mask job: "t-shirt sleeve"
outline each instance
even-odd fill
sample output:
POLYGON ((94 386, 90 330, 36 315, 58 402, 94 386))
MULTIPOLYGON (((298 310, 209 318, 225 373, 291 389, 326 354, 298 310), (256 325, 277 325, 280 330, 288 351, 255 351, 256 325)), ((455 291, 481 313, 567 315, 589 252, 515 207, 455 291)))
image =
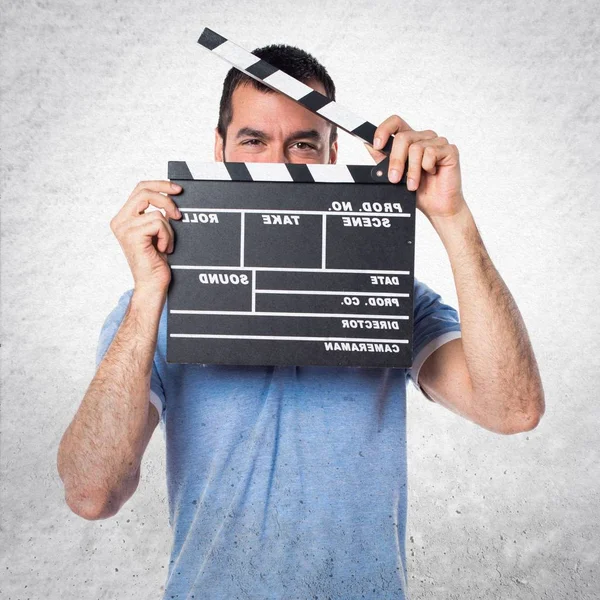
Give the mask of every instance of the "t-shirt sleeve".
POLYGON ((412 366, 409 372, 409 377, 416 389, 424 394, 426 398, 433 402, 421 388, 418 382, 419 372, 426 359, 436 350, 444 344, 454 339, 461 337, 461 326, 457 310, 444 302, 441 296, 428 286, 415 277, 414 282, 413 358, 412 366))
MULTIPOLYGON (((102 327, 99 338, 96 354, 96 368, 97 370, 118 330, 127 310, 133 291, 129 290, 120 297, 117 305, 107 317, 102 327)), ((149 400, 156 408, 161 420, 166 406, 165 393, 156 365, 156 354, 154 355, 152 366, 149 400)))

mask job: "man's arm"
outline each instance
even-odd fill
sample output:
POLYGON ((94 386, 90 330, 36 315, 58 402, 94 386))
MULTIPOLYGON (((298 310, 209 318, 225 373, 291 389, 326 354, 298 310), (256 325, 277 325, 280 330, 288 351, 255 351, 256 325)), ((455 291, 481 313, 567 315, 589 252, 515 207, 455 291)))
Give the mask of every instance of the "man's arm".
POLYGON ((141 459, 158 421, 158 411, 150 407, 150 383, 160 321, 171 277, 166 254, 173 251, 174 234, 168 218, 180 219, 181 215, 170 194, 181 193, 182 187, 168 181, 143 181, 138 183, 119 212, 111 221, 110 225, 126 256, 135 282, 134 290, 122 322, 105 354, 74 418, 62 438, 57 459, 57 467, 65 488, 66 501, 73 511, 87 519, 99 519, 113 516, 134 492, 139 482, 141 459), (165 215, 159 210, 148 211, 151 206, 165 210, 165 215))
POLYGON ((405 169, 407 189, 416 191, 416 207, 428 218, 442 240, 449 255, 458 296, 461 321, 462 340, 446 343, 432 353, 421 368, 419 383, 423 382, 425 391, 442 404, 486 428, 499 433, 516 433, 534 428, 544 414, 544 393, 537 365, 523 320, 509 291, 488 256, 470 211, 463 196, 458 148, 432 130, 415 131, 399 115, 392 115, 377 128, 370 153, 377 162, 386 156, 377 150, 385 147, 390 135, 394 135, 388 170, 389 181, 399 182, 405 169))
POLYGON ((493 432, 509 434, 527 431, 537 426, 545 410, 544 394, 538 367, 521 314, 510 292, 494 266, 484 246, 471 213, 465 203, 463 210, 454 216, 430 218, 448 253, 455 281, 459 304, 462 338, 445 343, 428 357, 419 372, 419 383, 430 398, 462 416, 493 432))
POLYGON ((75 416, 64 434, 60 443, 57 460, 58 471, 64 485, 66 502, 75 513, 87 519, 103 519, 113 516, 132 495, 138 486, 142 456, 159 421, 158 411, 149 401, 151 375, 160 318, 165 298, 161 295, 134 290, 127 312, 88 389, 75 416))

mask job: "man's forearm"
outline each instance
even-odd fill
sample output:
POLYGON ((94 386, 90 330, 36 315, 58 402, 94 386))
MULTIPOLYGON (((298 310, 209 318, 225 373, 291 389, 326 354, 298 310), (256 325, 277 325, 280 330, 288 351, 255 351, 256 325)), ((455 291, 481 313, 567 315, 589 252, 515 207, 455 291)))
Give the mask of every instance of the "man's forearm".
POLYGON ((538 367, 521 314, 510 292, 489 257, 470 211, 465 203, 465 209, 453 217, 429 219, 444 244, 449 257, 455 281, 460 311, 463 351, 473 386, 474 400, 482 417, 498 424, 535 425, 544 412, 544 394, 538 367))
POLYGON ((134 291, 127 312, 88 389, 76 414, 61 440, 58 456, 58 470, 65 487, 66 498, 70 506, 85 513, 114 513, 119 509, 123 496, 129 497, 137 487, 141 459, 147 443, 146 431, 148 420, 150 379, 158 329, 164 298, 152 293, 134 291))

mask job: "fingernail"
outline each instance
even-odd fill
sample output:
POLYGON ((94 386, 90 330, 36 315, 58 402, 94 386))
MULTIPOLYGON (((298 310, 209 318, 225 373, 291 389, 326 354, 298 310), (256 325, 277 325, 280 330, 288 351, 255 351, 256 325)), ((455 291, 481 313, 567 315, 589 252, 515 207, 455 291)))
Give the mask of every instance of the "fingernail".
POLYGON ((171 183, 171 185, 172 189, 177 190, 181 190, 181 186, 175 183, 171 183))
POLYGON ((410 178, 408 179, 407 180, 407 188, 410 190, 412 190, 416 189, 416 183, 414 179, 410 178))
POLYGON ((389 179, 392 183, 396 183, 398 182, 400 178, 400 174, 398 170, 394 169, 392 169, 389 174, 389 179))
POLYGON ((375 149, 379 149, 381 145, 381 138, 377 137, 374 139, 373 146, 375 149))

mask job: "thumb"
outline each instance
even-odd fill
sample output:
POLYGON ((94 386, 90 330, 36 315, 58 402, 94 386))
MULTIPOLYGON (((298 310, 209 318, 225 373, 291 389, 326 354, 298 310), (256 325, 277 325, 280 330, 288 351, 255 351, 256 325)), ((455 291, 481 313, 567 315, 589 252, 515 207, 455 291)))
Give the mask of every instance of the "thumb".
POLYGON ((375 161, 377 164, 386 158, 387 155, 381 152, 374 149, 370 144, 363 142, 366 148, 371 156, 375 161))

